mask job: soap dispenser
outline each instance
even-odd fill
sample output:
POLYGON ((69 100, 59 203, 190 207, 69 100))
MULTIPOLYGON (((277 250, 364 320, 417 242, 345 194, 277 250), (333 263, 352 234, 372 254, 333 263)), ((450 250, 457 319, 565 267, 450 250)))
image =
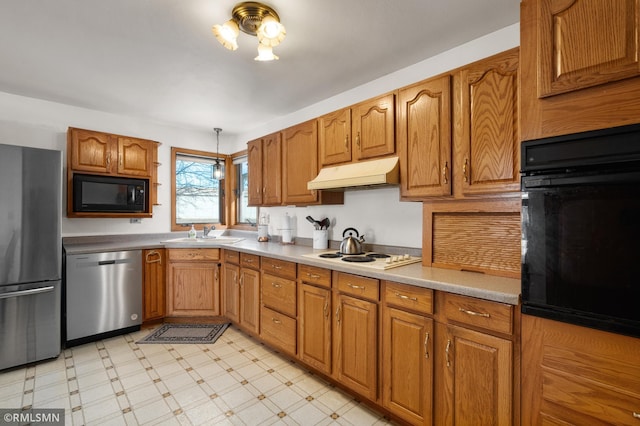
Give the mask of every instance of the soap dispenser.
POLYGON ((193 224, 192 223, 191 228, 188 232, 188 238, 191 239, 196 239, 197 233, 195 228, 193 224))

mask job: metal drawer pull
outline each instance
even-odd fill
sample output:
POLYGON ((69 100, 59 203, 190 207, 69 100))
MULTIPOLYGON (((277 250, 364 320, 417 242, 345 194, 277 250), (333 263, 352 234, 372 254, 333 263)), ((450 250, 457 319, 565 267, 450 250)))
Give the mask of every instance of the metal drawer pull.
POLYGON ((466 314, 474 316, 478 316, 486 318, 490 318, 490 314, 486 313, 481 313, 463 309, 464 308, 459 308, 459 311, 462 312, 466 313, 466 314))
POLYGON ((253 259, 249 259, 251 258, 247 259, 244 259, 244 262, 247 263, 253 263, 253 259))
POLYGON ((442 175, 444 184, 448 184, 448 162, 445 162, 445 164, 442 171, 442 175))
POLYGON ((634 410, 633 415, 633 417, 639 419, 640 419, 640 414, 639 412, 635 412, 634 410))
POLYGON ((272 318, 272 321, 276 324, 280 324, 283 323, 279 320, 275 318, 272 318))
POLYGON ((277 265, 272 265, 272 268, 278 270, 282 269, 282 267, 277 265))
POLYGON ((410 300, 416 302, 418 301, 417 297, 410 297, 396 292, 395 294, 398 298, 406 300, 410 300))
POLYGON ((279 284, 275 282, 273 282, 271 283, 274 288, 280 288, 283 287, 279 284))
POLYGON ((445 350, 446 356, 446 363, 447 367, 450 367, 450 359, 449 354, 452 341, 449 339, 445 350))
POLYGON ((353 289, 360 289, 365 290, 365 286, 361 286, 350 284, 352 283, 347 283, 347 286, 353 289))
POLYGON ((321 276, 316 274, 308 273, 307 274, 308 277, 316 279, 321 278, 321 276))
POLYGON ((428 332, 426 333, 425 334, 424 346, 425 354, 425 358, 429 359, 428 343, 430 335, 428 332))

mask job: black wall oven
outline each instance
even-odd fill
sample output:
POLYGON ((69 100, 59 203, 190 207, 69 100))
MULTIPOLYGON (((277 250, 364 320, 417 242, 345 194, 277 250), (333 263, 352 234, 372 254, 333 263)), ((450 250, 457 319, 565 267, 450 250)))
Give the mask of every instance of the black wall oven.
POLYGON ((539 140, 522 142, 522 313, 533 315, 624 334, 640 337, 640 124, 539 140))

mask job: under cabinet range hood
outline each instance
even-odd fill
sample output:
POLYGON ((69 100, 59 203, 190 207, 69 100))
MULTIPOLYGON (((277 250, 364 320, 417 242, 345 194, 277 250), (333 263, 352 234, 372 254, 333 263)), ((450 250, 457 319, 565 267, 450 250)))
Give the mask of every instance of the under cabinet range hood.
POLYGON ((386 185, 394 185, 399 183, 398 157, 389 157, 380 159, 340 165, 324 168, 320 171, 316 178, 308 182, 307 187, 310 190, 338 190, 352 188, 359 188, 386 185))

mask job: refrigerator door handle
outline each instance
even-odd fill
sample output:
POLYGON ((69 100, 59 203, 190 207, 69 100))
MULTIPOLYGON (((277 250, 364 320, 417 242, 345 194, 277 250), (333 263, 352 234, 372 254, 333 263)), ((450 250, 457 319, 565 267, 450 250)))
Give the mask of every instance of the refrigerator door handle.
POLYGON ((11 292, 0 294, 0 299, 4 299, 13 297, 17 297, 33 295, 53 291, 54 286, 49 286, 43 287, 33 289, 11 292))

